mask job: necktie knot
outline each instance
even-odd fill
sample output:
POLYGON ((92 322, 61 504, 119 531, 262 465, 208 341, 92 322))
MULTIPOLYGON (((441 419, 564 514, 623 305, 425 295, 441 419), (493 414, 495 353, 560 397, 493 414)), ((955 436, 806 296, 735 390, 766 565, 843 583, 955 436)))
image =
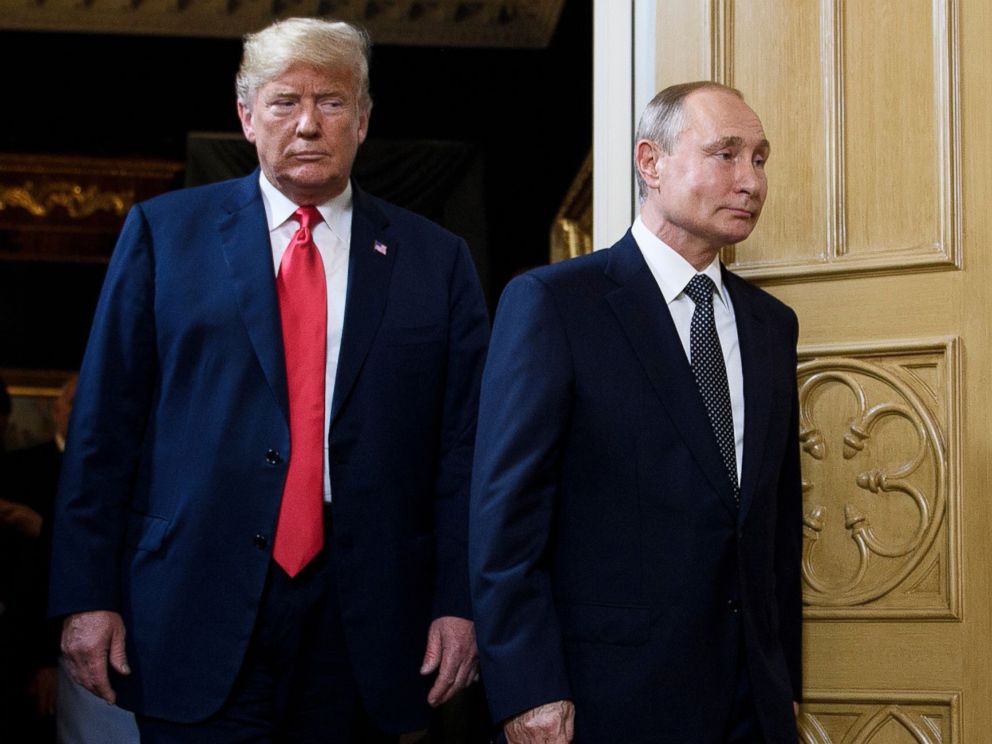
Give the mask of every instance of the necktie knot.
POLYGON ((309 205, 300 207, 294 212, 293 217, 300 225, 300 231, 304 231, 308 234, 310 233, 312 226, 319 224, 322 219, 320 212, 315 206, 309 205))
POLYGON ((715 289, 715 285, 711 278, 705 274, 696 274, 684 288, 684 293, 689 296, 696 305, 711 305, 712 301, 712 294, 715 289))

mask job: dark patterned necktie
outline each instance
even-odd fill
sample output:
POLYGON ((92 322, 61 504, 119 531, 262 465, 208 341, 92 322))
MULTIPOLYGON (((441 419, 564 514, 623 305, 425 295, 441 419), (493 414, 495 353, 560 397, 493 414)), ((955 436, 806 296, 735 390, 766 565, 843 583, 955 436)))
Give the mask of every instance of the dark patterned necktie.
POLYGON ((733 490, 735 501, 739 506, 739 496, 733 416, 726 371, 722 350, 716 329, 712 302, 715 286, 712 280, 704 274, 697 274, 688 284, 684 291, 695 303, 690 330, 690 352, 691 366, 704 402, 733 490))

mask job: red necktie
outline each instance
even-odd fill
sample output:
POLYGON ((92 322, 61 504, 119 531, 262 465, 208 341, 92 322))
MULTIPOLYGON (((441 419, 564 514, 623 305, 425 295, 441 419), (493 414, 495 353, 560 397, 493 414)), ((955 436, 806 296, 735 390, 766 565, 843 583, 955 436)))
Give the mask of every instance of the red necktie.
POLYGON ((289 576, 296 576, 323 548, 323 504, 324 414, 326 347, 326 281, 321 257, 312 239, 311 226, 320 223, 321 215, 314 206, 298 208, 293 216, 300 224, 283 256, 277 277, 277 282, 289 399, 290 441, 291 453, 277 525, 273 557, 289 576))

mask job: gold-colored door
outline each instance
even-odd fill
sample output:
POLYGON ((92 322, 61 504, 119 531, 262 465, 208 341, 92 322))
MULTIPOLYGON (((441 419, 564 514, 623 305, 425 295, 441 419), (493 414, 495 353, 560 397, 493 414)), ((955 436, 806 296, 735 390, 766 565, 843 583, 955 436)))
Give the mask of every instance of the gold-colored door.
POLYGON ((992 403, 992 0, 657 0, 657 86, 707 76, 738 87, 762 118, 773 149, 768 166, 770 193, 761 222, 751 239, 727 252, 726 262, 791 305, 800 317, 800 385, 804 499, 805 691, 800 724, 803 741, 817 744, 992 743, 992 454, 989 416, 992 403))

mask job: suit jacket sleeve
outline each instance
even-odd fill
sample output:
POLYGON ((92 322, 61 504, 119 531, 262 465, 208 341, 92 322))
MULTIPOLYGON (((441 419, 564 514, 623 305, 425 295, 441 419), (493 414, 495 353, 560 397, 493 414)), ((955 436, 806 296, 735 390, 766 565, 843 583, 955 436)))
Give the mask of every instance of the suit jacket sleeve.
POLYGON ((54 616, 86 611, 119 609, 119 558, 125 535, 127 506, 140 461, 157 373, 154 312, 154 273, 151 240, 140 205, 130 211, 107 272, 82 366, 72 413, 55 512, 49 613, 54 616))
POLYGON ((553 529, 562 448, 571 409, 572 365, 562 318, 547 287, 537 278, 527 275, 510 282, 498 308, 483 382, 472 493, 470 528, 470 555, 473 598, 482 669, 494 719, 500 721, 525 710, 571 696, 564 660, 562 636, 554 603, 549 569, 549 537, 553 529))
MULTIPOLYGON (((801 661, 802 649, 802 617, 801 560, 803 539, 802 526, 802 492, 800 468, 798 399, 795 374, 792 375, 793 385, 791 395, 791 417, 787 450, 779 482, 779 497, 776 541, 777 597, 780 616, 779 627, 795 701, 801 701, 802 685, 801 661)), ((798 337, 798 322, 791 312, 792 349, 796 348, 798 337)))
POLYGON ((468 249, 462 240, 459 247, 450 282, 448 355, 437 478, 435 489, 435 527, 438 565, 433 606, 433 617, 452 616, 472 618, 472 611, 469 593, 467 559, 467 532, 469 492, 479 398, 479 389, 489 335, 488 312, 468 249))

